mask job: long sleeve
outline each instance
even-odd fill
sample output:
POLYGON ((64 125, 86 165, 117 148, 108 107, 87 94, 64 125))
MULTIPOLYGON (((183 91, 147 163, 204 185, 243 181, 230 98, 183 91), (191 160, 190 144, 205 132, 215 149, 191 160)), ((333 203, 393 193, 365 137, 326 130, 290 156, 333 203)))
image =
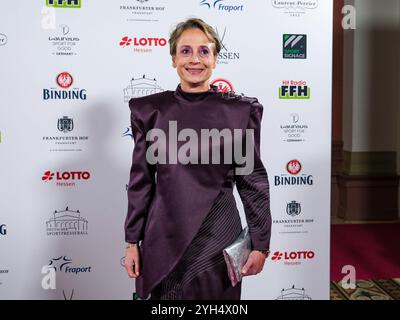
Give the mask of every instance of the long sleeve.
POLYGON ((125 241, 132 243, 137 242, 143 239, 144 232, 149 206, 154 195, 155 187, 155 166, 149 164, 146 160, 146 134, 144 128, 143 122, 140 118, 137 111, 134 106, 134 98, 129 103, 131 110, 131 121, 132 131, 135 143, 132 156, 132 163, 130 172, 130 176, 127 193, 128 199, 128 208, 125 223, 125 241))
POLYGON ((235 175, 236 185, 243 204, 252 244, 253 250, 269 250, 271 233, 270 195, 269 188, 269 182, 267 173, 260 156, 260 140, 261 122, 263 111, 263 106, 256 101, 253 101, 249 120, 248 129, 254 129, 254 169, 249 175, 235 175))

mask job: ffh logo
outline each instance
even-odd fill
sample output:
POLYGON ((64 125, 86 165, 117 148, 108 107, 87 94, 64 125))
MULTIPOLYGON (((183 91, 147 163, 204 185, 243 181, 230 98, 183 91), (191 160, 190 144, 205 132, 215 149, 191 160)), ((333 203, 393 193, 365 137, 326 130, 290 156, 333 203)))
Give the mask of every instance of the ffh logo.
POLYGON ((279 89, 279 99, 310 99, 310 87, 308 86, 306 81, 284 80, 283 82, 282 80, 282 85, 279 89))
POLYGON ((290 203, 287 203, 286 211, 288 215, 293 216, 293 217, 299 215, 301 212, 301 204, 295 201, 291 201, 290 203))
POLYGON ((306 59, 307 57, 307 35, 303 34, 284 34, 283 37, 283 58, 286 59, 306 59))
POLYGON ((4 236, 7 235, 7 226, 5 224, 1 224, 0 227, 0 235, 4 236))
POLYGON ((68 118, 67 116, 63 116, 63 118, 58 119, 58 123, 57 126, 58 130, 64 133, 70 132, 72 131, 74 127, 74 123, 72 118, 68 118))
POLYGON ((46 0, 46 6, 50 7, 59 8, 81 8, 81 0, 46 0))

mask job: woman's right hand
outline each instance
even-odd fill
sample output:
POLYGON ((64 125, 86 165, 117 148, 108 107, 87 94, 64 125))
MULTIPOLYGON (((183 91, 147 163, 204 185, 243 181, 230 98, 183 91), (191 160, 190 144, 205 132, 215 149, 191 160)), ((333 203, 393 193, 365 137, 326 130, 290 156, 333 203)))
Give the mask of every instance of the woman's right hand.
POLYGON ((125 267, 130 278, 137 278, 140 274, 140 263, 139 248, 137 244, 135 244, 126 248, 125 261, 125 267))

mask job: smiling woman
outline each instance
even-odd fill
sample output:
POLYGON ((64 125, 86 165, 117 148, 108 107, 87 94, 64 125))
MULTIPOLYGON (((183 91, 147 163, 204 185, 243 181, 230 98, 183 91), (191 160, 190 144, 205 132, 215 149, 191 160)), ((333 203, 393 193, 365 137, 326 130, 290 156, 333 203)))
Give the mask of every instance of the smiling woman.
POLYGON ((128 209, 125 225, 125 239, 128 244, 126 251, 125 266, 129 276, 136 279, 136 291, 143 300, 149 297, 155 300, 196 299, 240 299, 242 283, 232 287, 223 255, 223 249, 233 243, 243 230, 233 194, 235 182, 244 207, 252 245, 252 250, 242 271, 242 275, 255 275, 262 270, 269 248, 271 229, 268 176, 260 157, 260 131, 263 108, 257 99, 231 93, 225 94, 218 92, 216 87, 210 85, 209 80, 215 67, 221 44, 213 28, 200 19, 190 19, 177 25, 169 40, 172 64, 181 80, 175 91, 168 91, 130 100, 132 132, 135 140, 128 190, 128 209), (212 155, 211 161, 203 161, 203 152, 212 155), (227 141, 236 145, 226 152, 225 145, 227 141), (246 150, 246 159, 240 152, 238 157, 236 150, 246 150), (232 132, 246 133, 237 138, 232 132), (165 158, 169 161, 151 161, 165 158), (149 135, 158 139, 146 139, 149 135), (220 156, 224 156, 224 162, 220 161, 220 156))
POLYGON ((173 63, 173 67, 177 69, 177 73, 181 79, 181 86, 184 91, 191 92, 197 92, 206 91, 210 89, 208 81, 211 76, 213 70, 216 66, 217 55, 221 48, 221 45, 217 36, 213 30, 209 30, 203 25, 199 21, 193 20, 193 27, 185 29, 183 24, 179 25, 171 36, 170 41, 170 51, 173 63))

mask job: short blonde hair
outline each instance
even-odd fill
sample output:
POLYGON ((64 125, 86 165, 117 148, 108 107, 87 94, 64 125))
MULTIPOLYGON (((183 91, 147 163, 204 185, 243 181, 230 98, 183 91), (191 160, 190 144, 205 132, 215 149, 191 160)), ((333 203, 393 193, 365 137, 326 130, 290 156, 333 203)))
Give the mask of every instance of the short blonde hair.
POLYGON ((214 55, 217 56, 221 49, 222 45, 220 40, 215 30, 208 24, 202 20, 198 18, 191 18, 178 24, 172 32, 168 41, 170 46, 170 52, 171 56, 176 56, 177 43, 179 39, 183 32, 189 29, 197 29, 201 30, 212 43, 214 43, 214 55))

